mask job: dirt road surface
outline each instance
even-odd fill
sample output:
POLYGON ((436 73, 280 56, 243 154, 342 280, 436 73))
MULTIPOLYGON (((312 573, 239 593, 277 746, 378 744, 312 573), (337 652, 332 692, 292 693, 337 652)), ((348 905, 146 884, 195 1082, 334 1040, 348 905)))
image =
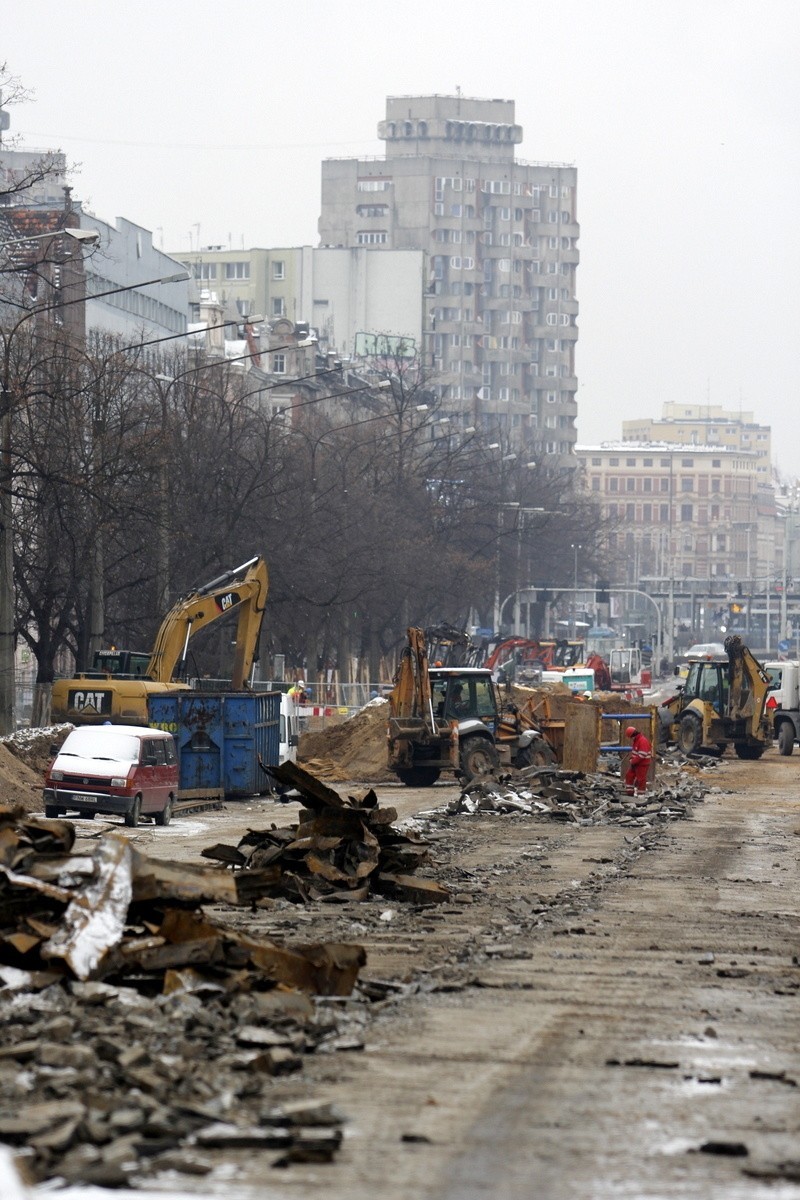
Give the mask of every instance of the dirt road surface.
MULTIPOLYGON (((377 898, 361 905, 297 907, 284 902, 259 913, 215 913, 238 927, 293 942, 340 938, 367 946, 366 979, 384 983, 385 1000, 332 1000, 350 1033, 335 1051, 307 1057, 301 1076, 270 1081, 275 1101, 310 1097, 333 1102, 347 1117, 345 1141, 333 1164, 270 1169, 270 1159, 245 1150, 229 1154, 223 1167, 196 1181, 165 1179, 157 1185, 196 1195, 291 1198, 321 1194, 328 1200, 529 1200, 666 1200, 743 1200, 800 1198, 800 927, 798 921, 798 860, 800 856, 800 761, 770 752, 758 763, 723 760, 709 778, 711 790, 688 818, 657 827, 579 826, 516 814, 441 815, 424 820, 435 849, 430 874, 451 888, 454 901, 434 909, 414 909, 377 898)), ((295 821, 297 806, 265 801, 177 819, 169 828, 129 831, 145 853, 195 861, 203 845, 235 841, 247 828, 295 821)), ((416 790, 381 784, 378 798, 407 817, 456 797, 455 786, 416 790)))

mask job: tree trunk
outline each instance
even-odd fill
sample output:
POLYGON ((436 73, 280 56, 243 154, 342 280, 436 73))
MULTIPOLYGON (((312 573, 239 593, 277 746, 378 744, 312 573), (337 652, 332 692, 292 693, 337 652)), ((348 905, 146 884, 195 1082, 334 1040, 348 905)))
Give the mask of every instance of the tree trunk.
POLYGON ((48 727, 51 723, 51 704, 52 682, 37 681, 34 688, 33 702, 30 723, 32 728, 48 727))

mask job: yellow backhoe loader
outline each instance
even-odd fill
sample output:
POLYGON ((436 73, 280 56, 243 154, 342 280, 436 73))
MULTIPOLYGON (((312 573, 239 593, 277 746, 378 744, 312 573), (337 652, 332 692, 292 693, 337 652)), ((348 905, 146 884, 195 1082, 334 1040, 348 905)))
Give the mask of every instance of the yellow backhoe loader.
POLYGON ((430 667, 425 634, 420 628, 410 628, 389 698, 390 712, 387 730, 389 767, 405 785, 420 787, 433 785, 444 770, 468 780, 502 765, 521 767, 546 765, 556 761, 556 754, 529 714, 512 709, 503 711, 490 669, 464 666, 430 667))
POLYGON ((720 753, 731 743, 739 759, 758 759, 772 742, 773 734, 769 718, 765 713, 765 704, 770 683, 769 676, 737 634, 725 639, 723 656, 711 653, 692 659, 683 689, 661 707, 662 728, 667 727, 669 740, 674 741, 685 754, 720 753))

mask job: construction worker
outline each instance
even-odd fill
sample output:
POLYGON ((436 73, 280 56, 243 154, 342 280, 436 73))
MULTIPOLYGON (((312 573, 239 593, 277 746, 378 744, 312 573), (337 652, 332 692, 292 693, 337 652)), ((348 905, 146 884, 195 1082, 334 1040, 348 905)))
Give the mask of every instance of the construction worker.
POLYGON ((305 683, 303 679, 298 679, 288 691, 288 695, 297 705, 306 704, 309 698, 305 688, 305 683))
POLYGON ((647 790, 647 779, 652 757, 652 746, 650 740, 639 730, 630 724, 625 731, 625 736, 632 739, 629 766, 625 776, 625 789, 627 795, 644 795, 647 790))

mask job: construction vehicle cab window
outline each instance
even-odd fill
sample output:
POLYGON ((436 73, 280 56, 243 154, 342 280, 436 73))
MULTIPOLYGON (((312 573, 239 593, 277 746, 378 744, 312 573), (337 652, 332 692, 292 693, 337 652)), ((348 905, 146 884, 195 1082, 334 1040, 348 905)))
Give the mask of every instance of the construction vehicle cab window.
POLYGON ((431 686, 435 716, 442 719, 460 719, 466 716, 494 719, 497 712, 490 679, 486 677, 458 675, 437 675, 438 668, 431 668, 431 686))

